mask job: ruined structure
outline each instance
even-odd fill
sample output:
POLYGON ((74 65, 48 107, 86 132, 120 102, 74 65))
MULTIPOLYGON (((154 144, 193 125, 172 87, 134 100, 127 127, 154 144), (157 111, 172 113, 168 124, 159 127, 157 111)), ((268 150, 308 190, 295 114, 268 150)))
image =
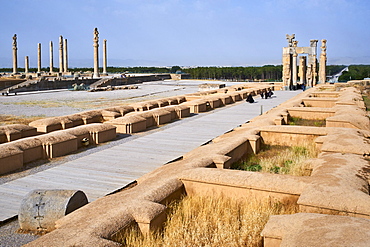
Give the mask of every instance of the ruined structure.
POLYGON ((18 69, 17 56, 17 36, 18 35, 14 34, 13 39, 13 72, 14 74, 18 73, 18 69))
POLYGON ((107 46, 107 41, 105 38, 103 41, 103 74, 106 75, 107 73, 107 49, 106 44, 107 46))
POLYGON ((63 42, 63 72, 68 72, 68 60, 67 45, 67 39, 64 39, 63 42))
POLYGON ((63 38, 62 34, 59 38, 59 72, 62 73, 63 73, 64 69, 63 67, 64 65, 63 58, 64 60, 63 49, 63 38))
POLYGON ((54 67, 53 62, 53 43, 54 42, 50 41, 50 73, 54 72, 53 71, 53 65, 54 67))
POLYGON ((37 72, 40 73, 41 73, 41 43, 38 43, 38 68, 37 72))
POLYGON ((319 80, 317 80, 317 44, 318 40, 310 40, 310 47, 298 47, 298 42, 295 38, 295 34, 289 35, 287 33, 286 37, 288 41, 288 46, 283 48, 283 84, 285 90, 296 90, 298 87, 298 85, 306 87, 312 87, 318 83, 325 83, 326 75, 326 40, 322 40, 321 52, 320 59, 320 63, 319 80), (304 56, 300 56, 299 69, 299 74, 297 72, 297 57, 303 54, 307 54, 308 59, 304 56), (298 81, 298 74, 300 79, 298 81))
POLYGON ((29 57, 27 56, 25 56, 25 74, 29 73, 29 57))
POLYGON ((99 36, 98 38, 99 33, 97 28, 95 28, 94 31, 94 36, 93 40, 94 44, 93 43, 94 51, 94 72, 93 76, 95 77, 99 77, 99 61, 98 54, 99 40, 99 36))

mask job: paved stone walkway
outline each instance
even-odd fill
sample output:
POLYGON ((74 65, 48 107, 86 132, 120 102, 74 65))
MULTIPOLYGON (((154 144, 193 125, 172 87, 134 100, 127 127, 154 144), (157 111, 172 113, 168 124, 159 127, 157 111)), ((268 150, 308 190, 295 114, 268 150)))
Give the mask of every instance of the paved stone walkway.
POLYGON ((27 193, 35 189, 57 189, 80 190, 84 191, 88 197, 89 201, 93 201, 125 186, 145 174, 152 171, 164 164, 180 157, 184 154, 228 131, 246 122, 260 114, 262 105, 264 111, 269 110, 299 93, 301 91, 275 91, 275 97, 268 99, 255 98, 256 103, 250 104, 244 101, 208 112, 200 114, 169 124, 164 127, 153 130, 148 133, 138 134, 126 142, 65 163, 38 173, 14 180, 0 185, 0 222, 16 216, 22 199, 27 193))

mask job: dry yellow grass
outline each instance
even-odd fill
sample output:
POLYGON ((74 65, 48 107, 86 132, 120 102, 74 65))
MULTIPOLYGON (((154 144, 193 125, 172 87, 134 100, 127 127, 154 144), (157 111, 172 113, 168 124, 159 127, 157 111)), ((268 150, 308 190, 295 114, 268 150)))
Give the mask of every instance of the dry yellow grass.
POLYGON ((297 207, 293 205, 286 206, 279 203, 271 202, 270 200, 260 201, 253 199, 242 201, 223 197, 219 198, 209 197, 189 196, 177 203, 173 203, 170 207, 170 213, 163 231, 142 236, 137 228, 134 227, 124 234, 116 236, 114 240, 118 240, 125 246, 145 246, 149 247, 160 246, 166 247, 181 246, 249 246, 262 246, 262 238, 260 234, 271 215, 297 213, 297 207))
POLYGON ((10 115, 6 115, 2 114, 1 116, 0 114, 0 125, 19 124, 24 124, 28 125, 31 122, 40 119, 45 118, 45 116, 44 115, 36 116, 26 116, 22 115, 20 116, 10 115))
POLYGON ((311 166, 310 159, 316 158, 319 152, 316 147, 315 143, 307 143, 309 142, 301 144, 300 146, 285 147, 279 146, 265 146, 263 151, 256 155, 253 155, 249 157, 244 161, 233 164, 233 169, 238 169, 252 171, 256 171, 272 173, 295 175, 296 176, 309 176, 311 172, 311 166))

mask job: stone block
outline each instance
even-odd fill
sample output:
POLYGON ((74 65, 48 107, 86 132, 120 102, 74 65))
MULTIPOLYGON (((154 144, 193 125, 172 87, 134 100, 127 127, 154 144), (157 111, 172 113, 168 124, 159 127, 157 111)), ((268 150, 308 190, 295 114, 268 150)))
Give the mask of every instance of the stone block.
POLYGON ((23 167, 23 152, 19 148, 15 146, 11 143, 6 143, 1 145, 0 146, 0 174, 3 174, 8 173, 21 168, 23 167))
POLYGON ((193 113, 198 113, 207 111, 207 103, 206 101, 202 99, 197 99, 199 100, 194 100, 183 103, 181 104, 187 106, 190 108, 190 112, 193 113))
POLYGON ((102 116, 104 121, 108 121, 122 116, 120 113, 113 111, 103 110, 102 112, 102 116))
POLYGON ((172 116, 171 112, 164 109, 154 109, 156 110, 151 110, 152 113, 157 126, 158 126, 171 122, 172 118, 172 116))
POLYGON ((121 117, 106 122, 106 124, 108 124, 112 125, 116 127, 116 132, 118 133, 129 134, 139 132, 146 130, 147 126, 146 127, 147 120, 144 118, 138 115, 128 115, 121 117))
POLYGON ((84 123, 85 124, 95 123, 99 123, 103 122, 103 118, 102 115, 101 110, 93 110, 89 111, 81 112, 78 114, 81 116, 84 123))
POLYGON ((63 128, 62 124, 58 118, 54 117, 50 118, 47 118, 34 121, 30 123, 29 122, 29 126, 35 127, 37 130, 37 132, 46 133, 47 133, 58 130, 62 130, 63 128))
POLYGON ((332 108, 311 107, 291 107, 287 109, 291 117, 296 117, 306 119, 314 120, 319 119, 323 120, 329 117, 330 117, 334 116, 335 112, 336 111, 332 108))
POLYGON ((15 146, 21 150, 23 151, 23 162, 24 164, 38 160, 42 159, 44 158, 43 153, 43 149, 42 142, 36 137, 26 137, 28 138, 23 138, 19 140, 14 141, 13 144, 15 146))
POLYGON ((315 107, 330 108, 336 105, 336 103, 337 99, 333 98, 316 98, 310 97, 312 98, 303 98, 302 100, 304 104, 305 107, 315 107))
POLYGON ((221 104, 224 105, 230 104, 233 103, 232 97, 230 95, 226 94, 220 94, 219 96, 218 94, 220 101, 221 99, 221 104))
POLYGON ((53 158, 65 155, 75 151, 78 149, 77 138, 77 137, 64 131, 60 131, 60 132, 51 133, 43 135, 41 135, 38 137, 42 143, 43 147, 44 155, 45 158, 53 158))

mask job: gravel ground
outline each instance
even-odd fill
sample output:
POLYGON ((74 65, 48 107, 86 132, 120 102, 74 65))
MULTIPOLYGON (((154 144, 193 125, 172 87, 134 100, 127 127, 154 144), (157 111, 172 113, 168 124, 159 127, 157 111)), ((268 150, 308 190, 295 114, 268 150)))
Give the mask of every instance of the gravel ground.
MULTIPOLYGON (((0 97, 0 114, 23 116, 58 116, 71 114, 90 109, 104 108, 109 106, 110 104, 129 103, 184 94, 198 92, 198 84, 207 83, 207 81, 187 81, 174 81, 152 82, 138 84, 140 89, 110 91, 94 92, 59 90, 31 93, 22 93, 15 96, 0 97), (88 108, 91 106, 98 106, 100 103, 100 107, 88 108)), ((147 135, 159 129, 156 129, 132 136, 120 134, 116 140, 94 147, 81 149, 76 153, 48 161, 39 161, 28 164, 24 170, 11 174, 0 176, 0 184, 48 169, 81 157, 128 141, 143 135, 147 135)), ((21 246, 38 238, 38 235, 15 233, 19 228, 18 219, 13 219, 0 225, 0 247, 12 247, 21 246)), ((176 124, 175 122, 160 128, 168 128, 176 124)), ((198 116, 195 116, 180 121, 190 121, 198 116)), ((218 83, 213 81, 211 83, 218 83)))

